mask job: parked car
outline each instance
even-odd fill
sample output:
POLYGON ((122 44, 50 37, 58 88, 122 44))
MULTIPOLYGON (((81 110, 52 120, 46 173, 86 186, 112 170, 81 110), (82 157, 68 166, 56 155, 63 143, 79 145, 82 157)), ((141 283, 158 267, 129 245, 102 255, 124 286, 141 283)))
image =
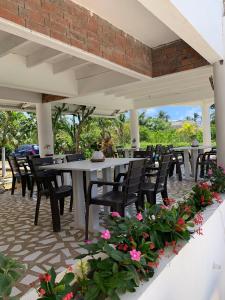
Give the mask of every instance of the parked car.
POLYGON ((15 156, 23 156, 35 154, 39 154, 39 146, 35 144, 25 144, 27 145, 22 145, 17 148, 12 154, 15 156))

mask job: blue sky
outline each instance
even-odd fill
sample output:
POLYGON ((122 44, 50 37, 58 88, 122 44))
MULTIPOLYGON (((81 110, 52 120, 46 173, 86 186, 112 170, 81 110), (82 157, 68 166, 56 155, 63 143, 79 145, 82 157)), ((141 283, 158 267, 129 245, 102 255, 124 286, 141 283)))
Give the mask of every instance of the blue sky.
POLYGON ((155 117, 158 113, 161 110, 165 111, 170 117, 170 120, 183 120, 188 116, 193 117, 193 115, 196 111, 201 117, 201 107, 199 106, 163 106, 159 107, 156 107, 143 110, 140 110, 140 112, 145 111, 147 116, 150 116, 155 117))

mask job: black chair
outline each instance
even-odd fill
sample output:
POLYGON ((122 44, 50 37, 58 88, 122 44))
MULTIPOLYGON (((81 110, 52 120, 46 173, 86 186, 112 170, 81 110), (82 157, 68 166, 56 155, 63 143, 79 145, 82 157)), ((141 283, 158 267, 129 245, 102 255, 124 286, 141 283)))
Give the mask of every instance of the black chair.
POLYGON ((85 157, 83 153, 74 153, 76 154, 72 154, 66 155, 66 158, 67 162, 80 161, 85 160, 85 157))
POLYGON ((57 219, 57 213, 56 213, 58 205, 53 203, 55 197, 57 202, 60 199, 61 214, 63 211, 62 205, 64 206, 64 199, 67 195, 71 196, 70 205, 70 211, 72 211, 73 201, 72 187, 63 185, 59 187, 57 181, 56 177, 62 173, 56 170, 48 170, 40 169, 41 166, 47 166, 53 161, 53 157, 46 157, 44 158, 31 158, 29 161, 30 168, 37 186, 37 200, 36 207, 34 224, 37 225, 38 223, 38 219, 41 200, 42 196, 45 196, 46 198, 50 197, 52 213, 53 227, 53 231, 60 231, 60 220, 57 219), (55 190, 53 194, 52 190, 52 181, 54 181, 54 188, 55 190), (56 194, 54 197, 54 193, 56 194))
POLYGON ((154 150, 154 146, 153 145, 149 145, 146 147, 146 151, 152 152, 153 154, 154 150))
POLYGON ((143 160, 131 161, 128 167, 128 171, 123 182, 113 182, 95 181, 91 181, 89 185, 88 192, 86 199, 86 214, 85 218, 86 222, 85 234, 85 238, 88 239, 89 212, 90 205, 96 205, 109 206, 111 209, 111 211, 118 211, 123 217, 125 214, 125 207, 134 203, 135 203, 137 209, 138 209, 140 197, 140 190, 141 184, 143 180, 145 169, 145 165, 146 161, 144 158, 143 160), (105 185, 112 186, 113 190, 104 194, 96 196, 93 199, 92 194, 92 189, 93 185, 103 186, 105 185))
POLYGON ((15 157, 10 155, 8 158, 9 165, 12 173, 12 185, 11 194, 13 195, 15 190, 16 182, 21 182, 22 188, 22 196, 25 197, 26 191, 26 187, 27 185, 29 189, 30 187, 30 179, 31 173, 29 172, 28 171, 25 164, 25 159, 18 159, 15 157))
MULTIPOLYGON (((66 197, 70 197, 70 211, 72 211, 72 207, 71 205, 73 202, 73 191, 71 186, 69 186, 63 185, 59 187, 56 179, 56 176, 49 176, 49 175, 43 177, 43 182, 44 184, 47 188, 49 194, 50 200, 52 218, 53 230, 55 232, 59 232, 61 229, 60 219, 60 215, 64 215, 64 205, 65 199, 66 197)), ((35 220, 38 220, 39 207, 38 210, 36 208, 35 220)))
POLYGON ((171 161, 171 154, 167 154, 162 156, 160 163, 158 172, 156 176, 156 181, 155 183, 149 182, 144 182, 141 187, 141 204, 143 208, 144 206, 144 198, 145 194, 148 202, 152 204, 156 204, 156 194, 161 193, 163 199, 164 199, 168 198, 167 185, 167 180, 169 169, 169 168, 171 161))
POLYGON ((184 163, 184 158, 183 153, 180 154, 173 150, 170 151, 170 152, 172 156, 171 158, 171 162, 169 170, 169 177, 172 177, 174 172, 175 166, 176 168, 176 173, 178 176, 179 181, 182 181, 182 171, 181 167, 184 163))
POLYGON ((208 170, 209 170, 212 163, 215 162, 216 162, 216 156, 217 152, 215 150, 213 151, 208 151, 204 153, 199 154, 197 159, 196 162, 195 178, 195 182, 197 182, 198 178, 198 173, 200 176, 200 178, 205 178, 208 174, 208 170), (200 175, 199 172, 199 166, 200 168, 200 175))

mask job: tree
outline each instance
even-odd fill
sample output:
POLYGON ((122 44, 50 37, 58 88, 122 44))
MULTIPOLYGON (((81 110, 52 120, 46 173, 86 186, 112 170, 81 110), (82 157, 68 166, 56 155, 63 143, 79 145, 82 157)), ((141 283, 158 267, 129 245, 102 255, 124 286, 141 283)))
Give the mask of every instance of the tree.
POLYGON ((161 110, 158 112, 158 114, 157 118, 164 120, 167 122, 168 122, 169 118, 170 118, 168 114, 165 112, 161 110))
POLYGON ((197 122, 200 118, 200 115, 199 114, 195 112, 193 115, 193 121, 197 123, 197 122))

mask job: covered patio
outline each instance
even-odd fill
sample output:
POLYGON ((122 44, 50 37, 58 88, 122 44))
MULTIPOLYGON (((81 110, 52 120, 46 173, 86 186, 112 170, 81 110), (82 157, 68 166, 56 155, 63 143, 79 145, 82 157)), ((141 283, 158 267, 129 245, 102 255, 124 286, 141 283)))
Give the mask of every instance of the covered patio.
MULTIPOLYGON (((225 140, 224 136, 225 114, 225 98, 224 38, 222 32, 222 17, 224 8, 221 1, 215 4, 207 3, 206 8, 210 16, 211 24, 204 30, 204 21, 196 22, 199 17, 195 11, 191 16, 190 11, 196 4, 190 3, 183 7, 176 1, 146 0, 103 1, 76 0, 72 1, 32 1, 24 0, 20 2, 5 1, 0 4, 0 110, 11 111, 32 112, 36 113, 39 151, 41 157, 52 155, 54 160, 59 153, 54 153, 54 140, 52 115, 62 104, 66 104, 66 114, 71 114, 80 107, 94 108, 93 116, 112 118, 128 112, 130 117, 130 146, 141 151, 139 129, 138 110, 145 110, 153 107, 182 105, 187 106, 200 105, 202 110, 203 146, 192 149, 176 149, 182 151, 182 181, 178 181, 176 174, 167 180, 169 198, 175 199, 178 203, 188 195, 195 183, 196 165, 198 154, 212 148, 210 122, 210 106, 215 103, 216 111, 216 155, 218 165, 225 166, 225 140), (128 9, 129 16, 123 13, 128 9)), ((30 288, 30 284, 37 283, 39 275, 54 267, 57 274, 76 262, 76 257, 86 251, 79 245, 86 239, 84 230, 88 182, 98 179, 99 173, 105 182, 112 181, 114 174, 111 170, 127 171, 122 165, 130 165, 140 158, 114 158, 122 161, 109 164, 107 160, 99 168, 88 160, 81 162, 66 162, 64 152, 60 156, 64 163, 41 168, 67 172, 65 181, 67 185, 72 185, 73 211, 69 211, 70 201, 65 202, 64 215, 60 216, 61 224, 52 227, 53 204, 44 198, 41 202, 38 225, 34 226, 34 216, 38 195, 35 190, 32 196, 22 197, 20 184, 12 196, 10 190, 0 194, 0 252, 14 258, 26 265, 26 271, 13 289, 12 295, 21 298, 30 288)), ((96 232, 102 229, 102 217, 110 212, 106 209, 91 208, 89 240, 95 240, 96 232)), ((97 186, 93 193, 96 197, 110 191, 108 187, 97 186)), ((127 215, 136 216, 136 209, 134 205, 125 211, 127 215)), ((162 202, 161 196, 157 193, 157 204, 162 202)), ((161 164, 159 159, 154 167, 158 168, 161 164)), ((203 6, 203 2, 196 5, 203 6)), ((218 298, 206 298, 212 300, 218 298)), ((195 300, 207 300, 203 298, 195 300)))

